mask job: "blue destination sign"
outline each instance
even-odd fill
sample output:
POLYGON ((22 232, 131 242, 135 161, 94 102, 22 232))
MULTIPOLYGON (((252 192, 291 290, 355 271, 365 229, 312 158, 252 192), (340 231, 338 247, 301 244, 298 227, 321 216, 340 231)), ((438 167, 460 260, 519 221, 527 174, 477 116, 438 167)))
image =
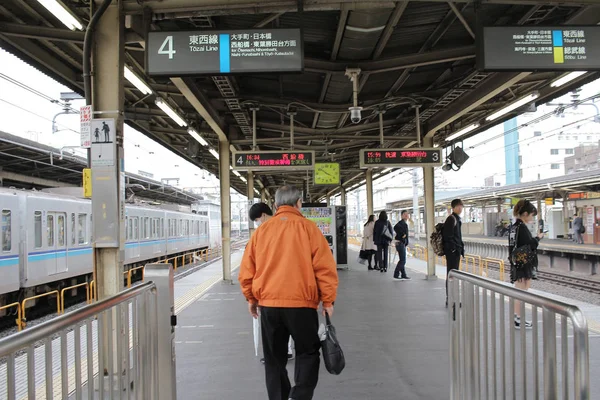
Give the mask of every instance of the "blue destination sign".
POLYGON ((304 64, 301 31, 297 29, 249 29, 237 31, 205 31, 149 32, 146 52, 147 60, 147 73, 151 75, 178 76, 206 74, 210 75, 273 72, 302 72, 304 64))

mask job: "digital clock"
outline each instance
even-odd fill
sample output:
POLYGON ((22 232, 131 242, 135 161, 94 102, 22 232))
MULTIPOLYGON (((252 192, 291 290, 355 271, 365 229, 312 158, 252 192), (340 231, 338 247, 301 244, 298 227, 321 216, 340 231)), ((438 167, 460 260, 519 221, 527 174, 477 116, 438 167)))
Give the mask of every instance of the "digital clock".
POLYGON ((378 167, 387 168, 410 167, 442 166, 442 154, 441 149, 431 148, 404 148, 400 149, 364 149, 360 151, 360 168, 374 168, 378 167))
POLYGON ((314 169, 315 151, 239 151, 232 154, 233 161, 232 166, 234 170, 270 171, 271 170, 310 170, 314 169))
POLYGON ((314 185, 340 185, 340 163, 316 163, 314 171, 314 185))

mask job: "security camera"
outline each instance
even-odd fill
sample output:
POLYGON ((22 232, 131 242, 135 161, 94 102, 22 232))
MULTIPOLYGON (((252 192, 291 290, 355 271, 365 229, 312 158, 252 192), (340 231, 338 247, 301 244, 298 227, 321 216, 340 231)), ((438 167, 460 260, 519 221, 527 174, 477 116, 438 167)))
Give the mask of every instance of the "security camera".
POLYGON ((354 124, 359 124, 362 118, 361 114, 362 108, 363 107, 351 107, 349 108, 351 117, 351 122, 354 124))

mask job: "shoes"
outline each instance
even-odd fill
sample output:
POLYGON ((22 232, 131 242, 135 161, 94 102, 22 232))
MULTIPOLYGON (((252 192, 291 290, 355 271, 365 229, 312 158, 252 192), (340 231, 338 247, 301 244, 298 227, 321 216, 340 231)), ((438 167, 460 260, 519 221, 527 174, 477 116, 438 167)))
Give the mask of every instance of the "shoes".
POLYGON ((293 360, 295 357, 292 353, 288 353, 287 357, 288 359, 288 361, 293 360))
MULTIPOLYGON (((521 321, 519 317, 515 315, 514 319, 514 323, 515 329, 521 329, 521 321)), ((525 329, 532 329, 532 323, 529 321, 525 321, 525 329)))
POLYGON ((265 359, 263 358, 261 358, 260 361, 262 364, 265 364, 265 359))
POLYGON ((411 278, 407 276, 403 277, 402 276, 401 280, 405 280, 406 281, 411 280, 411 278))
POLYGON ((397 276, 393 277, 393 279, 403 281, 407 281, 412 279, 409 277, 395 277, 397 276))

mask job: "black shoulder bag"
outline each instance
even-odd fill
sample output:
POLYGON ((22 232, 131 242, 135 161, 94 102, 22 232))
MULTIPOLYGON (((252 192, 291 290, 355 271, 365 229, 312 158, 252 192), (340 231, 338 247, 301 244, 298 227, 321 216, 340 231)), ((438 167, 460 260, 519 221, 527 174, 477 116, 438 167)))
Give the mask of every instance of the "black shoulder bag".
POLYGON ((532 249, 530 244, 526 244, 517 248, 519 230, 522 224, 521 224, 516 228, 515 239, 515 243, 514 248, 510 256, 510 262, 514 265, 516 269, 521 269, 531 267, 533 267, 536 255, 536 252, 532 249))
POLYGON ((324 362, 328 372, 334 375, 339 375, 345 367, 345 357, 338 341, 335 328, 332 324, 328 313, 326 313, 326 338, 321 342, 324 362))

